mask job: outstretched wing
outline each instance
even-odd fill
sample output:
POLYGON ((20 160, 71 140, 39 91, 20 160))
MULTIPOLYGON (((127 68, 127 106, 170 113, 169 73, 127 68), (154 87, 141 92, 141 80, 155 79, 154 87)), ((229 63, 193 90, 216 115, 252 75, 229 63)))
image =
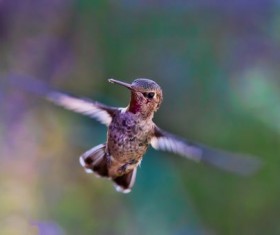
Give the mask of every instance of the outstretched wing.
POLYGON ((224 170, 242 175, 249 175, 255 172, 261 166, 261 161, 255 157, 241 154, 236 154, 220 150, 213 149, 200 144, 194 143, 189 142, 176 136, 162 130, 159 127, 155 126, 154 133, 151 142, 152 147, 156 149, 175 153, 198 162, 202 162, 208 164, 213 165, 224 170))
POLYGON ((46 98, 50 101, 65 108, 82 114, 96 119, 102 123, 108 126, 111 122, 112 121, 112 117, 116 111, 118 109, 106 106, 100 103, 96 102, 86 99, 74 97, 64 93, 54 91, 50 91, 52 92, 47 93, 46 98))
POLYGON ((88 99, 80 98, 54 90, 50 88, 45 84, 37 80, 30 78, 13 76, 9 79, 14 85, 18 86, 23 89, 36 94, 43 97, 52 102, 67 109, 71 110, 96 119, 102 123, 108 126, 110 123, 114 115, 118 110, 118 108, 110 107, 94 101, 88 99))

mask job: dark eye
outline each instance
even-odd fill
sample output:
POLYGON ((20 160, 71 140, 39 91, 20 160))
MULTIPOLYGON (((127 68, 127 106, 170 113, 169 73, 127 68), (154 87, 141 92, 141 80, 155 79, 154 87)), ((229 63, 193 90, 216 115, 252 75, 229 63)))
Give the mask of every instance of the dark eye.
POLYGON ((145 95, 143 96, 149 99, 152 99, 154 97, 155 93, 153 92, 147 92, 149 93, 146 92, 142 94, 145 95))

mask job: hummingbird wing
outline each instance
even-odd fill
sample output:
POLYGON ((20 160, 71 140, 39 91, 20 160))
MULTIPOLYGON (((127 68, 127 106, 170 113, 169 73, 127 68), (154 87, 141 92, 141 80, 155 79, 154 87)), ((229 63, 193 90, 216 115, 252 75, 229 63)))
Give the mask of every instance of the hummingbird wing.
POLYGON ((55 91, 50 91, 52 92, 47 93, 46 98, 57 105, 61 106, 65 108, 90 117, 96 119, 102 123, 108 126, 111 122, 112 121, 112 117, 114 114, 118 109, 116 108, 109 107, 98 102, 92 101, 88 99, 80 98, 75 97, 67 94, 55 91))
POLYGON ((209 164, 227 171, 235 173, 242 175, 249 175, 255 172, 259 168, 261 164, 260 160, 252 156, 240 154, 236 154, 208 147, 201 144, 190 142, 167 132, 160 129, 159 127, 155 126, 154 131, 154 135, 151 140, 151 144, 153 148, 174 153, 195 161, 204 163, 209 164))
POLYGON ((113 115, 120 109, 116 108, 107 106, 98 102, 94 101, 84 98, 80 98, 64 93, 54 90, 50 88, 45 84, 37 80, 30 78, 13 76, 9 79, 14 85, 18 86, 23 89, 36 94, 43 97, 52 102, 69 110, 71 110, 96 119, 107 126, 111 123, 113 115))

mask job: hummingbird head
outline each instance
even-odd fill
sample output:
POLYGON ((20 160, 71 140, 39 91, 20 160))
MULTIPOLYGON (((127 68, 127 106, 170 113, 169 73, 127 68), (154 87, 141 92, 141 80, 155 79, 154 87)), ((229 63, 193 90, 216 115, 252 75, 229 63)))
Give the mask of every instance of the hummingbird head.
POLYGON ((129 89, 131 90, 131 98, 128 110, 129 111, 133 113, 139 113, 145 118, 152 117, 154 112, 158 110, 163 99, 162 90, 158 84, 152 80, 144 78, 139 78, 135 80, 130 84, 112 79, 109 79, 109 82, 118 84, 124 86, 129 89))

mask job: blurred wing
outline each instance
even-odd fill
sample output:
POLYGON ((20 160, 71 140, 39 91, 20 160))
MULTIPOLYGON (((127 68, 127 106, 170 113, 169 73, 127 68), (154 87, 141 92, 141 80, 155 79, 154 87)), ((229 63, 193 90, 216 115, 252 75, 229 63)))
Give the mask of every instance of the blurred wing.
POLYGON ((118 108, 112 108, 99 103, 86 99, 78 98, 60 92, 52 91, 47 94, 46 97, 48 100, 67 109, 71 110, 96 119, 102 123, 108 126, 111 122, 112 121, 112 117, 117 109, 118 108))
POLYGON ((168 133, 155 126, 155 131, 153 136, 151 142, 152 147, 156 149, 175 153, 198 162, 201 162, 215 166, 224 170, 242 175, 249 175, 253 173, 258 170, 261 164, 260 160, 252 156, 244 155, 240 154, 236 154, 211 148, 198 144, 189 142, 178 137, 174 135, 168 133))
POLYGON ((86 99, 78 98, 71 95, 65 94, 61 92, 55 91, 50 88, 45 84, 37 80, 28 77, 18 76, 10 76, 9 79, 11 83, 23 89, 36 94, 43 97, 52 102, 67 109, 83 114, 96 119, 102 123, 108 126, 111 122, 112 118, 118 109, 118 108, 109 107, 100 103, 96 102, 86 99))

